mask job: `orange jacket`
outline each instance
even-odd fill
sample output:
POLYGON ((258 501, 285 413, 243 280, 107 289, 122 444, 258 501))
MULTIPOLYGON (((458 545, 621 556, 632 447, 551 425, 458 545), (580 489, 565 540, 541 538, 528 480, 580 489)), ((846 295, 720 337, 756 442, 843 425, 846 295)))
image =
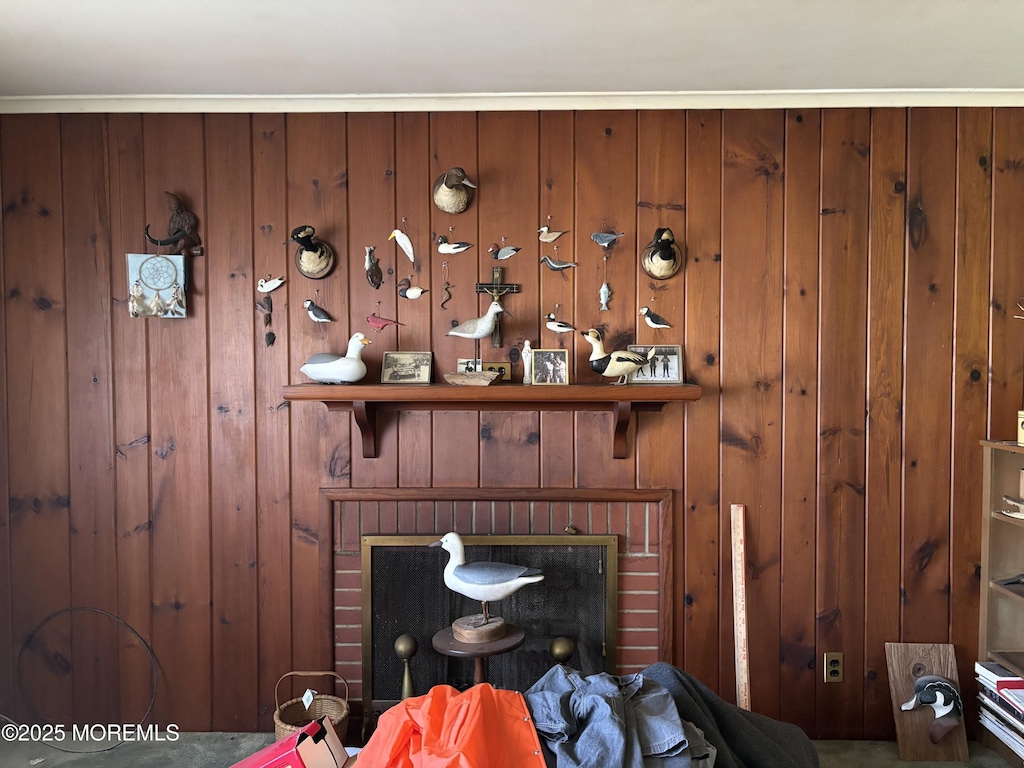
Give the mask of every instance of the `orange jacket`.
POLYGON ((517 692, 496 689, 484 682, 461 693, 447 685, 434 686, 427 694, 403 701, 381 714, 376 730, 358 756, 359 768, 546 768, 534 723, 522 695, 517 692))

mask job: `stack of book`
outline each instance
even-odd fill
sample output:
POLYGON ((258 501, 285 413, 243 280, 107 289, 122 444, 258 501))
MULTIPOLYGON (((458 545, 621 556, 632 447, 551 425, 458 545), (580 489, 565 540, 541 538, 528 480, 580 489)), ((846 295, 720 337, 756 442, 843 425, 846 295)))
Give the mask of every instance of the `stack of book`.
POLYGON ((979 662, 975 666, 975 671, 979 685, 979 696, 980 704, 979 717, 981 724, 996 736, 1016 754, 1024 760, 1024 680, 996 662, 979 662))

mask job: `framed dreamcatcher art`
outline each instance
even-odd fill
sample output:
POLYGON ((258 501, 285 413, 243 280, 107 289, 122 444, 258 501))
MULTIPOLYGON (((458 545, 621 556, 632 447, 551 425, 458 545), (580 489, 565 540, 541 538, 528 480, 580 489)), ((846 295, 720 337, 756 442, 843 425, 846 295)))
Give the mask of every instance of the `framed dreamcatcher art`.
POLYGON ((186 318, 185 275, 185 258, 183 254, 127 254, 128 298, 129 310, 131 317, 186 318))

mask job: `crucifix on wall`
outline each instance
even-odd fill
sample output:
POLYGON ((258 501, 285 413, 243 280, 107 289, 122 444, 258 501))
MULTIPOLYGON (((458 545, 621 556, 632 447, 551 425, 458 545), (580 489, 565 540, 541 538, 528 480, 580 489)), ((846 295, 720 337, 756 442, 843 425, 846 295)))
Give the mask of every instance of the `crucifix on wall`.
MULTIPOLYGON (((502 283, 502 267, 494 266, 492 270, 492 283, 476 283, 475 290, 477 294, 487 293, 496 301, 500 301, 500 297, 509 293, 518 293, 520 288, 519 284, 502 283)), ((502 344, 501 338, 500 315, 498 315, 491 337, 492 343, 492 348, 500 348, 502 344)))

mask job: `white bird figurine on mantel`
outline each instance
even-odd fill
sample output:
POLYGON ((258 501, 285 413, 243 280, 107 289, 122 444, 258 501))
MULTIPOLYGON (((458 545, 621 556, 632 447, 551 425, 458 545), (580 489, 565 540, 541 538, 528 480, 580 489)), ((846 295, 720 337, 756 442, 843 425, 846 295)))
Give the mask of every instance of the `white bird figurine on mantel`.
POLYGON ((300 368, 300 372, 317 382, 329 384, 342 384, 355 383, 365 377, 367 371, 366 366, 361 357, 364 346, 373 343, 363 333, 357 332, 351 336, 345 356, 323 353, 314 355, 308 359, 307 363, 300 368))
POLYGON ((625 351, 614 351, 610 353, 605 353, 600 333, 592 328, 580 333, 592 346, 592 352, 589 358, 589 364, 592 370, 606 377, 618 379, 612 384, 625 384, 628 376, 647 364, 656 347, 652 346, 648 351, 646 356, 635 352, 625 351))
POLYGON ((487 624, 490 619, 487 603, 507 598, 524 586, 541 581, 545 578, 539 569, 496 562, 465 562, 465 550, 461 537, 456 532, 449 532, 438 541, 429 545, 433 547, 441 547, 449 553, 449 560, 444 569, 444 583, 451 590, 482 603, 483 624, 487 624))

